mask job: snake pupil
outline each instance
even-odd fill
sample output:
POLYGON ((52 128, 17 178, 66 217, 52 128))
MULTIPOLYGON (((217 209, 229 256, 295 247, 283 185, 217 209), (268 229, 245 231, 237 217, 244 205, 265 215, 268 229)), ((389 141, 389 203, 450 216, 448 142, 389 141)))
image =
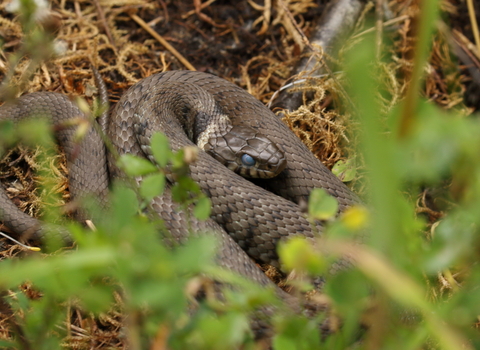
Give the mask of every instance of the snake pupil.
POLYGON ((243 154, 241 157, 241 159, 242 163, 246 166, 251 166, 255 165, 255 161, 253 157, 247 154, 243 154))

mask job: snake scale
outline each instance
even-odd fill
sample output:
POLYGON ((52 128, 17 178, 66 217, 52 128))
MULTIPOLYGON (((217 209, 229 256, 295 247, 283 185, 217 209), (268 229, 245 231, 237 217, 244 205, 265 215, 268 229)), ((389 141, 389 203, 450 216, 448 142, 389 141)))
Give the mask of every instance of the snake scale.
MULTIPOLYGON (((233 128, 250 128, 272 141, 285 155, 285 160, 280 174, 272 179, 253 182, 236 174, 205 152, 199 151, 197 160, 190 165, 191 176, 200 186, 203 192, 211 198, 212 208, 211 220, 203 222, 194 220, 190 227, 197 232, 208 230, 216 232, 220 238, 220 247, 217 259, 220 264, 264 285, 272 283, 249 258, 279 266, 276 247, 279 240, 298 235, 313 237, 313 230, 298 204, 301 200, 305 200, 313 188, 321 187, 337 199, 341 210, 359 202, 357 196, 352 192, 318 160, 284 123, 259 101, 239 87, 216 76, 200 72, 182 71, 171 71, 150 76, 133 85, 121 98, 115 107, 105 127, 107 134, 119 154, 131 154, 143 157, 150 157, 149 139, 154 132, 161 131, 169 138, 172 150, 176 151, 186 146, 195 146, 192 136, 201 139, 202 132, 209 128, 194 119, 206 116, 217 127, 226 119, 233 128), (200 130, 195 132, 190 131, 196 122, 200 130)), ((70 190, 73 198, 77 198, 86 193, 94 194, 103 201, 106 197, 109 180, 105 148, 99 136, 92 128, 83 139, 79 151, 71 139, 75 131, 74 127, 61 127, 56 137, 64 149, 68 160, 70 190)), ((56 126, 69 119, 84 115, 66 96, 55 93, 38 92, 25 95, 14 104, 5 104, 0 107, 0 120, 11 119, 18 121, 31 115, 49 117, 56 126)), ((42 225, 17 209, 0 186, 0 220, 20 236, 25 235, 34 239, 41 238, 44 232, 42 225)), ((187 237, 187 215, 177 209, 167 190, 164 195, 153 200, 152 205, 174 237, 181 241, 187 237)), ((111 165, 110 176, 119 176, 118 169, 111 165)), ((317 229, 320 233, 323 229, 319 224, 317 229)))

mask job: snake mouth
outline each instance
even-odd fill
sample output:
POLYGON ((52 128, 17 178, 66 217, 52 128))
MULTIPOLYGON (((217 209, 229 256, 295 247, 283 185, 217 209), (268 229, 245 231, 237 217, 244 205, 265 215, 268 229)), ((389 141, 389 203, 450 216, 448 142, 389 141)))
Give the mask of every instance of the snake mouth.
POLYGON ((257 157, 254 165, 249 164, 245 164, 243 160, 247 154, 251 159, 256 159, 246 153, 241 157, 237 157, 237 160, 230 170, 232 170, 237 173, 244 177, 255 178, 269 179, 277 176, 286 168, 287 162, 283 152, 277 150, 273 153, 267 152, 263 152, 257 157), (240 159, 241 164, 239 164, 238 159, 240 159))
POLYGON ((230 169, 233 171, 244 177, 255 178, 268 179, 273 178, 280 174, 284 170, 286 166, 286 161, 279 164, 271 165, 269 164, 262 168, 258 166, 256 167, 248 167, 244 166, 240 167, 236 164, 230 169))
MULTIPOLYGON (((276 177, 278 175, 286 168, 287 162, 282 152, 281 154, 271 156, 267 161, 258 162, 256 159, 252 165, 243 163, 242 160, 243 156, 238 156, 229 161, 225 160, 225 158, 215 153, 211 154, 211 155, 229 169, 241 176, 247 178, 255 178, 268 179, 276 177)), ((244 156, 247 153, 243 153, 244 156)))

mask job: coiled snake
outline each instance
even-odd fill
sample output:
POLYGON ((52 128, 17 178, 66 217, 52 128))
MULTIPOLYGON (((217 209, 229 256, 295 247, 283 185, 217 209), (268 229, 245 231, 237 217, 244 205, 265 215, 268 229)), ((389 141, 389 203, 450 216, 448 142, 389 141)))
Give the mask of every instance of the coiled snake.
MULTIPOLYGON (((307 198, 312 188, 321 187, 337 199, 342 210, 358 201, 357 197, 312 154, 284 123, 261 103, 238 86, 210 74, 187 71, 172 71, 154 75, 142 80, 130 88, 116 105, 107 126, 107 134, 120 155, 127 153, 144 157, 149 155, 148 139, 156 131, 161 131, 168 137, 173 151, 197 142, 207 149, 217 149, 229 141, 229 136, 208 139, 208 132, 228 129, 241 136, 246 127, 253 136, 254 142, 242 141, 252 147, 259 158, 272 158, 282 172, 276 177, 254 183, 236 174, 205 152, 200 151, 197 160, 190 165, 191 176, 212 200, 212 221, 193 222, 193 230, 213 229, 221 238, 221 247, 218 258, 220 264, 263 284, 269 284, 268 280, 243 252, 240 247, 253 259, 277 265, 276 245, 279 240, 298 235, 313 237, 311 226, 296 203, 307 198), (278 149, 265 146, 270 140, 278 149)), ((60 130, 56 136, 67 154, 71 195, 77 197, 85 193, 93 193, 104 199, 108 186, 107 162, 103 143, 94 130, 90 130, 82 142, 80 150, 76 150, 71 140, 75 128, 67 127, 60 130)), ((22 96, 16 104, 6 104, 0 107, 0 119, 20 120, 30 115, 50 117, 55 125, 84 114, 65 96, 54 93, 33 93, 22 96)), ((35 220, 19 212, 0 187, 0 220, 20 235, 29 234, 31 238, 41 238, 44 229, 35 220)), ((181 239, 186 237, 186 214, 177 211, 167 191, 166 195, 154 199, 152 205, 165 222, 174 237, 181 239)), ((236 167, 234 156, 229 167, 236 167)), ((118 171, 113 167, 111 171, 114 177, 118 171)), ((233 157, 225 152, 225 158, 233 157)))

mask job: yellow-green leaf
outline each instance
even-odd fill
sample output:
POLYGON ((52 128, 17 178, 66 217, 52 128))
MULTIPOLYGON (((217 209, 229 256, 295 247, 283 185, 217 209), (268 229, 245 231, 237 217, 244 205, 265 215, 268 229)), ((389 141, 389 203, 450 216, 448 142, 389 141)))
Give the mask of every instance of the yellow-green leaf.
POLYGON ((326 265, 322 256, 313 248, 312 243, 301 237, 295 237, 279 245, 279 255, 283 265, 288 271, 295 269, 299 271, 306 272, 312 275, 317 276, 323 273, 326 265))
POLYGON ((338 208, 338 203, 336 199, 327 193, 324 189, 316 188, 311 193, 309 199, 309 207, 308 211, 309 215, 312 219, 323 220, 327 220, 333 218, 337 214, 338 208))

